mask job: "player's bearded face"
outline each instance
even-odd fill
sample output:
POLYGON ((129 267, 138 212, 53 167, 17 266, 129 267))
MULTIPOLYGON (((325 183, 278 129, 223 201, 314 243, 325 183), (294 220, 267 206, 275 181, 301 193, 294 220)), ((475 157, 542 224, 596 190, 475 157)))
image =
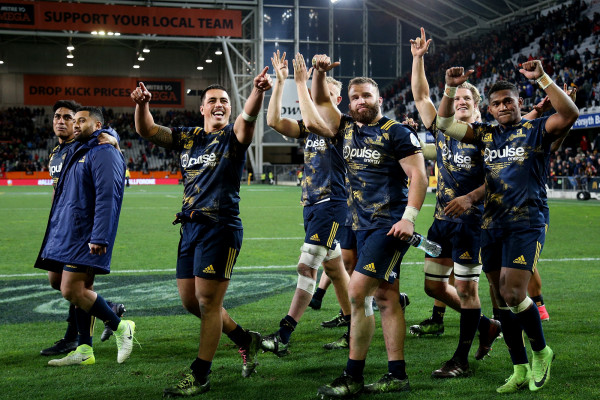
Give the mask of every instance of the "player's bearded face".
POLYGON ((356 121, 360 123, 367 124, 372 122, 376 118, 380 111, 379 99, 377 90, 369 84, 362 84, 360 85, 353 85, 349 90, 350 103, 349 112, 351 117, 356 121))

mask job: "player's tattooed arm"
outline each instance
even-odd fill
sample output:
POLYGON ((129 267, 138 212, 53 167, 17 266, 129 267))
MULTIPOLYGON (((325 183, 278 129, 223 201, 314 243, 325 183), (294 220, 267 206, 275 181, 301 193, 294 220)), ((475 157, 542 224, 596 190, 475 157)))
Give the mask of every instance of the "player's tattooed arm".
POLYGON ((171 149, 173 145, 173 137, 172 132, 170 128, 158 125, 155 125, 156 133, 146 138, 146 139, 155 144, 162 147, 166 148, 171 149))

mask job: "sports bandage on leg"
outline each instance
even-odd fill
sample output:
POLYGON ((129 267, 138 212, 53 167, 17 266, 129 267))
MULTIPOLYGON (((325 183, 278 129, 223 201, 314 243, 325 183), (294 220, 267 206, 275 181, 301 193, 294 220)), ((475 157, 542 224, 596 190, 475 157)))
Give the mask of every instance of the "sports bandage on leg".
POLYGON ((336 258, 340 256, 341 256, 342 252, 341 251, 341 247, 339 243, 336 243, 336 245, 333 249, 329 249, 324 259, 324 261, 328 261, 336 258))
POLYGON ((424 268, 425 278, 427 280, 443 282, 448 282, 452 271, 452 266, 447 266, 434 262, 435 261, 426 260, 424 264, 424 268))
POLYGON ((318 269, 322 262, 325 258, 327 254, 328 250, 326 247, 312 244, 305 243, 300 247, 301 253, 299 262, 308 266, 314 269, 318 269))
POLYGON ((456 280, 467 281, 471 281, 478 282, 482 271, 482 264, 466 264, 454 263, 454 272, 456 280))
POLYGON ((444 134, 459 141, 463 139, 468 129, 468 125, 466 122, 455 120, 454 117, 440 117, 439 114, 436 118, 436 124, 439 129, 444 132, 444 134))
POLYGON ((364 302, 365 313, 365 317, 368 317, 373 315, 374 313, 373 307, 372 303, 373 303, 374 296, 366 296, 364 302))
POLYGON ((315 291, 316 284, 316 280, 305 276, 300 274, 298 274, 297 288, 305 291, 311 295, 313 295, 315 291))
POLYGON ((533 304, 533 302, 530 297, 526 297, 520 304, 515 307, 509 307, 511 311, 515 314, 517 314, 526 310, 533 304))
POLYGON ((406 206, 403 215, 401 219, 407 220, 414 224, 419 213, 419 211, 417 208, 410 206, 406 206))

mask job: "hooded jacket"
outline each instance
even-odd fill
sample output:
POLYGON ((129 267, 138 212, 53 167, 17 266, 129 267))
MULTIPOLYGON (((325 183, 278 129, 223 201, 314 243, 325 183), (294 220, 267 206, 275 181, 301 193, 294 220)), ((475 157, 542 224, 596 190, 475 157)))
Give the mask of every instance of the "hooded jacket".
POLYGON ((59 181, 56 188, 45 235, 35 268, 54 270, 55 263, 92 267, 97 275, 110 273, 110 264, 124 192, 125 172, 125 162, 120 152, 111 145, 98 145, 98 136, 102 131, 118 137, 112 129, 102 129, 94 132, 87 142, 75 145, 65 158, 59 181), (89 243, 108 246, 106 254, 100 255, 90 254, 89 243))

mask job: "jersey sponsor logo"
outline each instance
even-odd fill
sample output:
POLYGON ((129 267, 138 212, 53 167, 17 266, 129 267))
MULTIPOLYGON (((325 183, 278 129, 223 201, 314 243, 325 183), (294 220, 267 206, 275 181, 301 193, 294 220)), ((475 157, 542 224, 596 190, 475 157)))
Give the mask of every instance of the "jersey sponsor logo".
POLYGON ((515 264, 518 264, 527 265, 527 263, 523 255, 522 255, 513 260, 514 265, 515 264))
POLYGON ((206 166, 215 166, 217 163, 217 157, 215 153, 211 153, 209 154, 204 154, 194 158, 194 157, 190 158, 188 154, 181 155, 181 164, 183 168, 191 167, 197 164, 202 164, 206 166))
POLYGON ((376 273, 376 269, 375 268, 374 263, 371 263, 366 265, 362 268, 365 270, 374 273, 376 273))
POLYGON ((497 159, 506 159, 506 161, 523 161, 525 158, 525 149, 522 147, 509 147, 507 146, 501 149, 493 150, 486 147, 484 154, 484 162, 488 163, 492 162, 497 159))
POLYGON ((325 140, 326 139, 320 138, 322 139, 317 139, 315 140, 309 139, 306 141, 305 148, 307 149, 322 150, 326 150, 327 148, 327 144, 325 140))
POLYGON ((471 157, 463 154, 452 153, 451 149, 445 143, 442 148, 442 155, 443 159, 451 162, 457 166, 463 168, 469 169, 473 166, 471 157))
POLYGON ((55 166, 51 166, 50 169, 50 175, 53 176, 61 172, 63 163, 58 164, 60 165, 55 166))
POLYGON ((347 160, 358 158, 362 158, 365 163, 374 164, 381 164, 381 154, 379 151, 365 148, 359 148, 361 149, 354 148, 350 148, 350 146, 345 146, 343 151, 344 157, 347 160))
POLYGON ((201 271, 204 273, 210 274, 214 274, 216 273, 212 264, 201 271))
POLYGON ((319 234, 315 234, 311 236, 310 239, 310 240, 319 242, 320 240, 319 236, 317 235, 319 234))
POLYGON ((471 259, 472 257, 467 250, 466 252, 462 254, 459 258, 460 259, 471 259))

